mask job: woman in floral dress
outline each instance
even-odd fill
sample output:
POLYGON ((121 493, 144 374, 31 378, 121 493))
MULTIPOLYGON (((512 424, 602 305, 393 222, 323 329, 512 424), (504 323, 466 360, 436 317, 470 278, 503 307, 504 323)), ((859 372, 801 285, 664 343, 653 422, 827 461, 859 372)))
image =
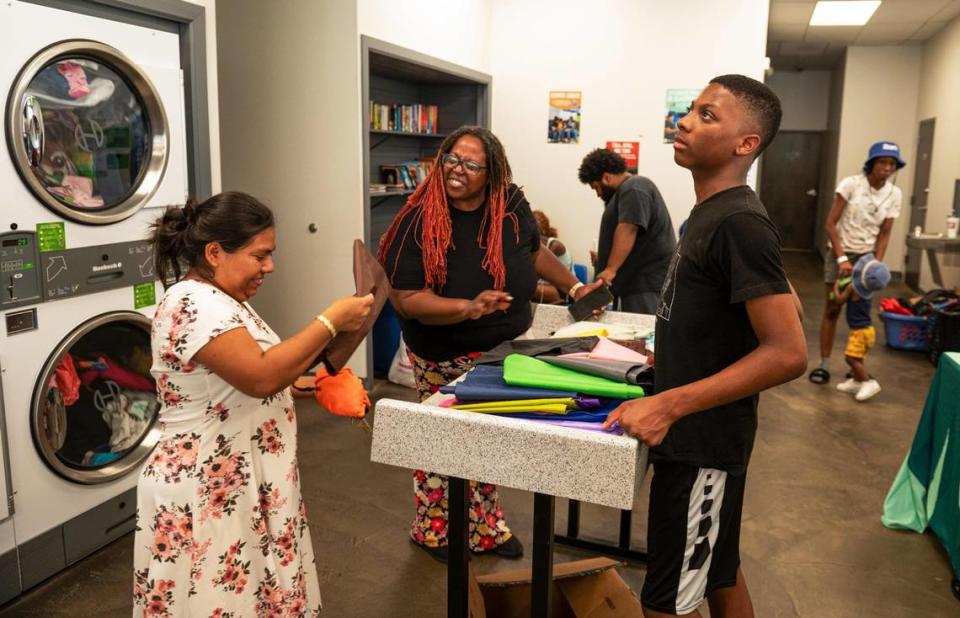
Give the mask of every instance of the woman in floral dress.
POLYGON ((152 238, 160 281, 172 281, 157 309, 152 327, 153 373, 162 405, 158 425, 163 437, 142 470, 138 486, 138 508, 134 563, 134 616, 261 617, 316 616, 321 606, 316 567, 299 484, 295 410, 288 386, 313 363, 319 352, 338 331, 357 330, 370 312, 372 297, 339 299, 296 335, 282 342, 246 301, 256 293, 265 275, 273 271, 274 227, 272 211, 249 195, 225 192, 198 204, 168 209, 155 224, 152 238))

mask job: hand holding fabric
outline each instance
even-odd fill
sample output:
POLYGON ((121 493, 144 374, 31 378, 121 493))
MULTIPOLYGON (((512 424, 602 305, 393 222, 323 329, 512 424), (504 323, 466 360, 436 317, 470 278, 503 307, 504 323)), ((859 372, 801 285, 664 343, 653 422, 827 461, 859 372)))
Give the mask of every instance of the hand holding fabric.
POLYGON ((603 425, 603 429, 608 429, 618 421, 625 432, 629 435, 636 438, 649 446, 656 446, 661 444, 673 422, 671 412, 672 406, 664 395, 655 395, 625 402, 609 414, 603 425))
MULTIPOLYGON (((574 301, 578 300, 601 286, 610 283, 598 278, 592 283, 581 286, 574 294, 574 301)), ((605 313, 606 307, 602 307, 594 310, 592 314, 593 317, 597 317, 605 313)))
POLYGON ((372 293, 361 297, 351 296, 344 297, 336 301, 322 313, 333 323, 338 332, 348 332, 357 330, 362 326, 370 313, 374 298, 372 293))

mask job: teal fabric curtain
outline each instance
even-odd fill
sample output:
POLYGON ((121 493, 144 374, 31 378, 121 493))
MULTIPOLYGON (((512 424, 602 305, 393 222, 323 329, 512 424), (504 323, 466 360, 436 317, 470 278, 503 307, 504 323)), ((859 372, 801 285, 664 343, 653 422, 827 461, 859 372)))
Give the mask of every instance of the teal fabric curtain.
POLYGON ((923 533, 928 527, 937 535, 947 550, 956 577, 960 575, 960 442, 960 353, 946 353, 941 356, 937 371, 933 379, 913 443, 885 499, 881 521, 887 528, 912 530, 923 533))

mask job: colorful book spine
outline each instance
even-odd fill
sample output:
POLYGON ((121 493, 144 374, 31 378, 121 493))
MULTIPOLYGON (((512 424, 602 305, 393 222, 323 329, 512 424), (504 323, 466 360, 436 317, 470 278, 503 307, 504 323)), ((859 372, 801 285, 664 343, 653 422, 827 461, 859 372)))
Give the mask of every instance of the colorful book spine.
POLYGON ((371 130, 400 132, 422 134, 437 134, 438 116, 438 106, 434 105, 415 104, 411 105, 383 104, 370 101, 368 111, 371 130))

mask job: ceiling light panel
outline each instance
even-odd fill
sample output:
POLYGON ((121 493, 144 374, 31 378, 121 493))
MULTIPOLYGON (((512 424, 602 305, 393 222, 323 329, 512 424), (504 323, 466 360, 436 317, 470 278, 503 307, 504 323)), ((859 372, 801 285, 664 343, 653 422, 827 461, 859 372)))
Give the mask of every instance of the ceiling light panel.
POLYGON ((809 23, 810 26, 861 26, 867 23, 880 5, 881 0, 852 0, 848 1, 820 0, 815 7, 809 23))

